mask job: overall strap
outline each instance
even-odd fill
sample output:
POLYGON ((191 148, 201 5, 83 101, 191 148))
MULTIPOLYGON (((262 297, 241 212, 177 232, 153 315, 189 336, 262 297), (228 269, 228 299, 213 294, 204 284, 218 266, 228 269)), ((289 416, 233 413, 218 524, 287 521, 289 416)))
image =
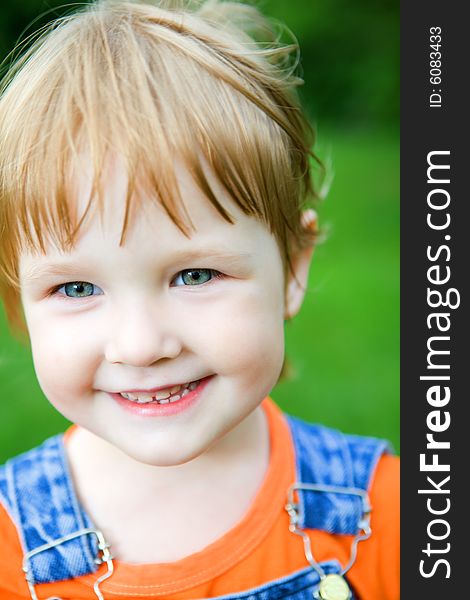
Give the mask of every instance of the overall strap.
POLYGON ((382 454, 390 449, 386 441, 373 438, 349 435, 322 426, 309 424, 291 416, 287 416, 295 448, 299 518, 298 525, 303 528, 324 530, 329 533, 357 535, 360 529, 366 501, 366 493, 369 488, 377 462, 382 454))
POLYGON ((0 470, 0 499, 17 526, 25 556, 24 565, 27 569, 27 580, 30 585, 60 581, 95 572, 97 568, 98 544, 88 518, 80 506, 74 491, 61 434, 47 440, 40 446, 8 461, 0 470))

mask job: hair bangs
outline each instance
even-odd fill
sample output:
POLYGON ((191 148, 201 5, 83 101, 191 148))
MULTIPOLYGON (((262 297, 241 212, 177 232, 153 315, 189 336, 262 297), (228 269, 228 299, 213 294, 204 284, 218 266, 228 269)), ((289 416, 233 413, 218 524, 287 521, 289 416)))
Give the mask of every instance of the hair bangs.
POLYGON ((262 220, 277 238, 287 264, 293 244, 300 246, 312 243, 312 234, 301 229, 299 214, 306 198, 313 195, 310 173, 311 137, 293 90, 299 82, 285 66, 287 56, 292 49, 271 42, 258 43, 244 31, 256 24, 266 38, 270 29, 254 7, 228 2, 195 2, 195 12, 180 8, 181 2, 163 2, 159 5, 102 0, 54 23, 19 60, 3 82, 0 100, 0 221, 2 236, 0 247, 0 276, 7 313, 9 286, 19 292, 18 257, 24 248, 45 252, 49 242, 65 251, 71 248, 88 216, 112 207, 103 205, 108 161, 119 155, 129 179, 121 239, 124 244, 133 202, 142 196, 159 203, 184 234, 189 235, 193 225, 178 188, 175 164, 183 162, 206 197, 229 223, 234 219, 219 200, 213 176, 243 212, 262 220), (91 169, 92 182, 85 211, 78 215, 75 183, 86 168, 91 169))

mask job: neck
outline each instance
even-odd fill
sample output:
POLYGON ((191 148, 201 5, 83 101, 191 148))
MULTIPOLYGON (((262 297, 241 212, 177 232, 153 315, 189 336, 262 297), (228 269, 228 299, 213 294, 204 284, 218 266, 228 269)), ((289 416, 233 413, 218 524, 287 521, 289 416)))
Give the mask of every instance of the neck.
POLYGON ((66 445, 73 478, 79 500, 97 527, 102 530, 119 559, 128 562, 170 562, 201 550, 233 527, 246 513, 261 485, 268 469, 270 448, 268 426, 264 412, 259 406, 254 412, 200 456, 182 465, 158 467, 138 462, 110 444, 79 427, 66 445), (148 530, 160 531, 159 539, 148 542, 148 530))

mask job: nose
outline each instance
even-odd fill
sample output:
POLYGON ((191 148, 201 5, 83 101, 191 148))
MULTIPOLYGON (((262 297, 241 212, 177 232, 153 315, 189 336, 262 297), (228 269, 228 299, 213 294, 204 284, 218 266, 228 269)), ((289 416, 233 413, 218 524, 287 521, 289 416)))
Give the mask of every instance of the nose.
POLYGON ((181 352, 182 344, 178 331, 177 325, 171 317, 159 310, 154 306, 144 306, 135 303, 131 306, 127 306, 116 312, 110 324, 105 351, 105 358, 110 363, 119 363, 139 367, 145 367, 164 359, 176 358, 181 352))

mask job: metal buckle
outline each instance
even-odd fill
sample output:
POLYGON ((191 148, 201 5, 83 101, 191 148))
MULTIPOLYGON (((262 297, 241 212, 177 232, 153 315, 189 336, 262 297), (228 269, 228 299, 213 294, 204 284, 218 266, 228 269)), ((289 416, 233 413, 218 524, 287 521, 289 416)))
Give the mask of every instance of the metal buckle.
MULTIPOLYGON (((360 541, 363 541, 369 538, 372 532, 370 525, 370 519, 371 507, 367 492, 358 488, 344 487, 340 487, 328 485, 305 484, 301 482, 296 482, 289 488, 287 496, 288 501, 285 507, 290 519, 289 530, 293 533, 302 537, 305 557, 310 565, 318 574, 322 583, 328 577, 322 567, 315 559, 312 551, 310 539, 303 529, 298 526, 300 519, 299 505, 295 500, 294 493, 300 490, 350 495, 354 495, 360 497, 362 502, 362 514, 358 524, 359 530, 352 542, 350 559, 346 566, 341 570, 340 575, 342 577, 348 572, 356 560, 357 554, 357 547, 360 541)), ((317 595, 316 598, 323 598, 317 595)))
MULTIPOLYGON (((114 572, 113 557, 109 550, 110 546, 106 541, 101 531, 92 529, 84 529, 79 531, 62 537, 52 542, 43 545, 29 552, 24 555, 22 569, 24 572, 32 600, 39 600, 36 593, 35 588, 34 579, 31 571, 29 562, 31 558, 40 553, 60 545, 73 539, 89 534, 96 535, 98 543, 98 547, 102 555, 95 559, 96 564, 101 564, 106 563, 108 568, 107 572, 94 583, 93 589, 96 595, 99 600, 104 600, 104 597, 99 589, 100 584, 111 576, 114 572)), ((46 600, 60 600, 62 599, 54 596, 46 600)))

